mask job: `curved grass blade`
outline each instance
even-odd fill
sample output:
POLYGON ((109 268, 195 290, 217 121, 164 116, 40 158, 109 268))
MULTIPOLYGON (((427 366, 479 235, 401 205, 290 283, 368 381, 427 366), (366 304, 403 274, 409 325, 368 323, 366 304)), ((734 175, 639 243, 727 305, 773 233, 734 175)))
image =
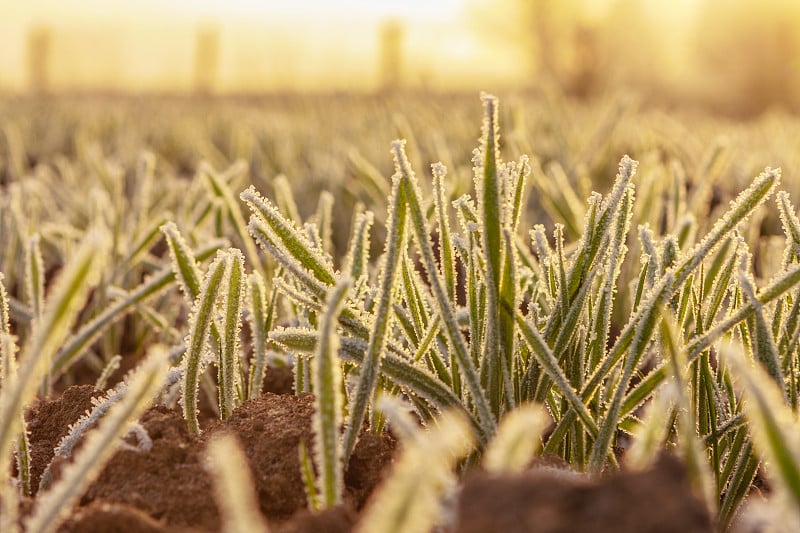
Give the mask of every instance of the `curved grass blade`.
POLYGON ((550 417, 542 406, 537 404, 527 404, 507 413, 499 423, 497 433, 488 446, 483 458, 483 465, 486 471, 493 473, 513 473, 520 472, 527 468, 536 451, 540 447, 542 434, 552 422, 550 417))
POLYGON ((728 343, 724 343, 721 350, 724 360, 729 367, 738 386, 746 395, 744 405, 745 415, 749 421, 756 449, 769 463, 768 474, 776 480, 778 489, 786 494, 795 513, 795 519, 800 519, 800 444, 797 437, 798 427, 796 418, 790 408, 786 405, 784 392, 760 366, 749 363, 741 347, 728 343))
POLYGON ((45 273, 40 244, 40 236, 36 233, 28 241, 26 249, 25 262, 25 291, 34 317, 40 318, 44 307, 44 277, 45 273))
POLYGON ((382 357, 384 353, 392 319, 392 299, 399 272, 399 264, 402 260, 402 251, 405 241, 407 212, 405 198, 399 175, 394 175, 392 182, 392 189, 387 224, 387 238, 376 310, 367 350, 359 369, 359 378, 356 390, 350 402, 350 412, 345 432, 344 443, 344 457, 347 462, 355 446, 357 436, 361 428, 370 400, 374 395, 378 380, 382 357))
POLYGON ((321 321, 318 340, 313 359, 313 372, 312 376, 315 410, 312 420, 315 438, 315 448, 316 463, 320 473, 317 479, 317 492, 321 497, 322 508, 329 508, 340 503, 344 486, 343 467, 346 455, 344 447, 339 438, 343 406, 342 387, 342 371, 338 357, 339 339, 336 329, 338 317, 344 304, 347 293, 352 284, 350 280, 342 280, 330 291, 321 321))
POLYGON ((331 286, 335 284, 333 268, 328 258, 322 256, 318 250, 301 231, 297 229, 291 221, 287 220, 269 200, 264 198, 252 186, 241 193, 240 197, 247 203, 253 213, 249 227, 251 234, 257 228, 265 233, 269 241, 279 250, 285 252, 295 260, 303 268, 311 272, 316 279, 326 285, 331 286))
MULTIPOLYGON (((171 265, 160 270, 128 294, 127 298, 120 298, 82 327, 62 345, 54 359, 52 369, 53 379, 57 378, 71 365, 84 354, 88 348, 105 330, 132 310, 140 303, 157 294, 176 281, 176 275, 171 265)), ((226 241, 215 240, 194 252, 195 261, 202 261, 210 257, 227 244, 226 241)))
POLYGON ((221 336, 221 345, 219 371, 220 415, 223 420, 228 418, 239 403, 237 392, 238 379, 240 375, 239 338, 244 292, 245 292, 244 257, 239 249, 231 248, 227 251, 225 259, 225 268, 221 287, 223 320, 221 336))
MULTIPOLYGON (((434 376, 416 365, 410 360, 388 353, 382 358, 382 372, 390 380, 404 389, 429 401, 440 410, 463 405, 460 399, 434 376)), ((270 332, 270 339, 274 342, 285 347, 291 351, 310 353, 315 351, 318 340, 318 332, 307 328, 279 328, 270 332)), ((339 354, 344 361, 360 365, 362 361, 367 348, 367 342, 362 339, 351 337, 344 337, 339 340, 341 344, 339 354)), ((480 427, 476 422, 476 427, 480 427)))
POLYGON ((207 449, 210 469, 214 482, 214 495, 221 514, 223 529, 226 533, 266 533, 269 529, 259 510, 258 499, 253 489, 254 483, 246 457, 235 437, 227 434, 214 437, 209 443, 207 449))
POLYGON ((752 316, 755 327, 751 330, 753 355, 760 362, 776 384, 778 384, 786 400, 786 393, 784 389, 784 381, 779 354, 770 327, 767 323, 763 307, 756 296, 755 282, 749 274, 750 254, 746 252, 742 255, 738 280, 745 299, 753 308, 752 316))
MULTIPOLYGON (((263 266, 256 247, 252 240, 247 235, 247 226, 239 206, 236 201, 235 196, 228 183, 207 164, 201 164, 198 171, 211 192, 222 201, 225 213, 232 227, 245 251, 246 256, 252 267, 256 271, 263 272, 263 266)), ((235 164, 232 170, 238 171, 235 164)), ((246 167, 242 170, 246 171, 246 167)))
POLYGON ((66 517, 73 505, 122 443, 121 438, 128 430, 131 422, 136 421, 152 401, 164 382, 168 363, 167 351, 161 346, 151 350, 150 354, 131 378, 124 398, 110 408, 106 415, 100 422, 98 428, 88 433, 85 443, 77 453, 74 462, 65 467, 61 479, 48 491, 38 497, 35 509, 25 524, 27 532, 40 533, 54 531, 66 517))
POLYGON ((189 325, 189 332, 185 341, 187 348, 181 367, 182 372, 181 387, 181 403, 185 420, 190 433, 199 434, 200 430, 197 418, 197 393, 201 374, 208 349, 208 338, 214 318, 214 312, 215 304, 218 298, 224 275, 226 252, 219 251, 211 264, 205 276, 202 287, 194 303, 189 325))
POLYGON ((451 347, 456 353, 459 366, 476 409, 481 426, 480 440, 484 441, 494 432, 495 421, 480 383, 480 379, 471 358, 465 341, 460 331, 453 308, 449 304, 449 300, 439 276, 430 242, 426 219, 422 210, 416 179, 405 154, 403 141, 393 141, 393 148, 399 168, 401 179, 401 186, 404 190, 412 226, 434 297, 451 347))
POLYGON ((193 253, 173 221, 169 221, 160 228, 165 238, 171 256, 173 269, 181 291, 186 299, 191 304, 199 293, 202 279, 202 273, 193 253))
POLYGON ((8 457, 11 445, 20 430, 19 424, 23 410, 33 398, 38 387, 48 374, 53 356, 67 335, 90 291, 99 282, 101 274, 110 253, 110 236, 106 230, 94 227, 86 235, 79 248, 63 269, 48 296, 41 319, 34 322, 33 331, 22 352, 21 363, 14 386, 0 389, 0 457, 8 457))
MULTIPOLYGON (((432 530, 440 512, 440 501, 444 492, 454 484, 452 469, 458 459, 469 451, 472 441, 468 425, 462 417, 455 413, 446 413, 439 418, 437 426, 427 431, 420 429, 415 437, 404 444, 400 457, 396 462, 392 474, 381 486, 371 500, 355 530, 360 533, 382 532, 389 533, 410 533, 432 530)), ((394 410, 401 408, 385 401, 380 404, 391 425, 394 417, 394 410)))
POLYGON ((252 272, 247 279, 247 316, 252 338, 251 342, 253 350, 252 359, 250 363, 250 372, 248 388, 248 399, 260 397, 266 370, 267 360, 267 342, 268 332, 272 325, 268 313, 267 292, 263 277, 257 272, 252 272))
POLYGON ((360 279, 363 275, 368 275, 368 267, 370 242, 369 233, 373 223, 374 217, 372 211, 356 214, 355 225, 342 271, 346 273, 351 279, 356 280, 360 279))

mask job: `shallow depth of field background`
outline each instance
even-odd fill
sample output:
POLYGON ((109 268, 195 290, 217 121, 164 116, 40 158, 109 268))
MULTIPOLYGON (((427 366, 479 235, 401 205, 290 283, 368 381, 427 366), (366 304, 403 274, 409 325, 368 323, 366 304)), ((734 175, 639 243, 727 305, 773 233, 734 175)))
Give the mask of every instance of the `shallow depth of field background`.
POLYGON ((85 0, 80 2, 32 0, 0 4, 0 93, 15 95, 71 92, 217 94, 305 93, 398 91, 536 91, 553 86, 579 98, 599 97, 618 91, 641 93, 647 101, 668 105, 690 105, 735 116, 751 116, 773 108, 796 110, 800 104, 800 4, 791 0, 529 0, 388 0, 377 2, 362 0, 299 0, 292 2, 242 0, 160 1, 85 0))

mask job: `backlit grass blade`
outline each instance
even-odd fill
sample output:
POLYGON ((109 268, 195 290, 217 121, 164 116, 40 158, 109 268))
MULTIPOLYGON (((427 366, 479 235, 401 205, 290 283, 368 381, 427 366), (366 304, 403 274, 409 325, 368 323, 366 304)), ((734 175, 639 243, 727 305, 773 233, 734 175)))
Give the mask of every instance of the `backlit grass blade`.
POLYGON ((524 197, 524 193, 527 183, 527 178, 531 172, 528 156, 522 155, 518 163, 510 170, 514 171, 514 180, 510 188, 508 201, 511 208, 507 217, 508 228, 512 235, 516 234, 523 209, 524 197))
POLYGON ((313 464, 312 460, 309 454, 305 440, 301 440, 298 447, 301 474, 308 503, 308 508, 314 511, 320 510, 319 496, 316 485, 313 464))
POLYGON ((298 262, 305 269, 312 273, 315 278, 324 284, 330 286, 335 284, 333 268, 328 259, 323 257, 303 233, 295 227, 293 223, 282 216, 276 207, 268 200, 263 198, 252 186, 239 195, 247 203, 253 213, 249 227, 252 234, 256 227, 266 232, 270 242, 281 250, 286 252, 298 262))
POLYGON ((243 300, 245 290, 244 257, 239 249, 231 248, 227 251, 225 259, 225 268, 221 288, 222 297, 221 308, 223 315, 219 372, 218 376, 220 399, 220 415, 223 420, 228 418, 239 403, 237 389, 240 373, 239 335, 240 331, 243 300))
POLYGON ((357 280, 364 275, 368 275, 368 267, 370 242, 369 233, 372 226, 374 217, 372 211, 367 211, 356 216, 355 223, 344 265, 342 271, 346 273, 352 280, 357 280))
POLYGON ((642 421, 635 426, 632 433, 633 439, 630 449, 626 451, 625 464, 636 469, 644 469, 650 466, 662 452, 669 435, 674 420, 673 413, 675 399, 679 393, 676 386, 667 384, 663 386, 646 407, 642 421))
POLYGON ((370 401, 374 394, 378 379, 381 363, 390 329, 393 314, 392 307, 393 294, 400 269, 398 267, 403 258, 401 252, 405 242, 407 210, 405 205, 406 199, 399 175, 394 175, 392 182, 392 187, 387 224, 387 240, 383 259, 381 279, 377 297, 377 305, 368 345, 363 361, 359 368, 359 377, 357 387, 350 403, 350 412, 344 438, 344 459, 348 459, 353 450, 370 401))
POLYGON ((518 269, 512 234, 508 229, 504 229, 503 234, 504 251, 503 258, 503 268, 500 287, 500 310, 499 321, 502 361, 502 374, 506 408, 511 409, 516 401, 512 379, 512 374, 515 370, 515 362, 517 350, 517 336, 515 318, 516 309, 519 305, 517 293, 518 269))
POLYGON ((406 197, 412 227, 433 294, 451 347, 457 355, 458 363, 478 414, 482 430, 481 441, 489 437, 494 431, 495 421, 481 385, 480 380, 459 327, 453 310, 439 276, 431 244, 426 220, 421 206, 419 189, 414 175, 404 151, 402 141, 394 141, 393 148, 399 167, 402 188, 406 197))
MULTIPOLYGON (((382 358, 382 372, 388 379, 406 390, 422 397, 429 401, 438 409, 442 410, 448 407, 462 406, 461 400, 434 376, 409 360, 389 353, 382 358)), ((292 351, 307 353, 313 353, 316 349, 318 338, 318 332, 305 328, 280 328, 270 332, 270 339, 292 351)), ((367 348, 367 342, 361 339, 350 337, 344 337, 339 340, 341 345, 339 355, 345 361, 360 365, 362 361, 367 348)))
POLYGON ((280 212, 289 220, 293 221, 297 226, 302 225, 302 220, 299 213, 291 187, 286 176, 281 174, 275 177, 272 183, 278 208, 280 212))
POLYGON ((737 384, 745 393, 744 412, 749 421, 756 449, 766 460, 768 465, 767 474, 776 481, 777 488, 786 494, 795 513, 795 520, 800 519, 800 442, 798 438, 798 425, 797 418, 785 402, 783 392, 759 365, 751 365, 740 346, 729 343, 724 343, 721 350, 725 363, 729 366, 737 384))
POLYGON ((285 272, 291 274, 303 287, 304 291, 311 295, 320 301, 324 301, 327 285, 315 278, 313 274, 299 263, 295 258, 279 248, 272 240, 274 237, 264 224, 253 215, 248 226, 251 234, 258 244, 274 258, 285 272))
POLYGON ((619 163, 619 170, 610 194, 597 206, 597 197, 593 196, 589 198, 589 206, 585 220, 585 227, 581 242, 581 247, 574 264, 569 273, 569 284, 570 294, 577 290, 579 284, 589 282, 582 277, 592 269, 597 258, 603 258, 602 253, 605 249, 609 241, 609 232, 620 203, 631 181, 635 175, 638 167, 638 162, 625 155, 619 163))
POLYGON ((674 281, 671 273, 667 273, 653 290, 653 293, 647 305, 643 307, 644 312, 633 336, 629 352, 624 362, 621 375, 614 389, 613 395, 599 429, 598 436, 593 447, 590 459, 590 465, 593 470, 599 471, 604 464, 618 425, 621 420, 621 407, 634 372, 652 337, 653 332, 660 318, 660 307, 666 300, 668 292, 674 281))
POLYGON ((120 368, 120 364, 122 359, 122 355, 116 354, 107 362, 94 384, 95 388, 99 390, 105 390, 108 380, 114 372, 120 368))
POLYGON ((783 191, 778 191, 776 198, 780 214, 780 218, 787 241, 786 251, 783 261, 783 267, 786 268, 794 257, 800 260, 800 220, 790 200, 788 192, 783 191))
POLYGON ((170 221, 161 227, 167 243, 174 271, 181 290, 188 302, 193 302, 199 293, 202 279, 202 273, 191 249, 188 245, 178 229, 175 223, 170 221))
POLYGON ((247 317, 252 339, 251 343, 253 352, 250 364, 250 372, 248 388, 248 398, 251 399, 260 396, 266 370, 267 342, 268 331, 272 328, 269 323, 268 312, 267 290, 262 275, 254 271, 247 277, 247 296, 246 300, 248 312, 247 317))
MULTIPOLYGON (((9 330, 7 296, 2 280, 2 274, 0 274, 0 389, 11 389, 17 385, 17 366, 16 357, 17 347, 15 337, 10 334, 9 330)), ((16 456, 17 478, 22 495, 31 497, 30 465, 31 467, 30 444, 28 436, 27 423, 23 413, 19 413, 19 433, 14 447, 16 456)), ((9 468, 1 468, 0 473, 0 498, 12 497, 8 495, 9 482, 9 468)))
MULTIPOLYGON (((57 378, 82 356, 95 340, 101 336, 109 327, 135 309, 139 303, 143 302, 167 288, 176 281, 176 275, 172 266, 167 266, 154 274, 133 290, 124 298, 119 298, 94 318, 83 326, 62 345, 54 359, 52 368, 53 378, 57 378)), ((194 252, 194 260, 199 262, 205 260, 227 245, 226 241, 214 240, 194 252)))
POLYGON ((51 369, 50 363, 57 349, 63 342, 83 306, 90 291, 99 282, 101 274, 110 253, 110 237, 107 230, 95 227, 88 232, 79 247, 64 267, 47 297, 41 318, 34 323, 34 328, 23 350, 14 387, 3 387, 0 391, 0 457, 9 457, 10 448, 20 429, 19 424, 23 409, 31 402, 38 387, 51 369))
POLYGON ((542 338, 540 334, 526 319, 521 312, 517 311, 516 319, 521 335, 537 362, 555 385, 559 393, 566 399, 585 425, 590 434, 597 435, 598 429, 596 424, 583 401, 575 390, 560 366, 558 360, 542 338))
POLYGON ((452 301, 456 302, 456 272, 449 218, 447 208, 444 182, 447 170, 442 163, 432 165, 434 200, 436 212, 436 217, 439 236, 439 250, 440 262, 443 275, 448 292, 452 301))
POLYGON ((214 482, 214 496, 220 511, 223 530, 227 533, 267 533, 268 527, 260 512, 257 496, 254 491, 254 482, 245 454, 234 436, 224 434, 211 439, 207 448, 210 469, 214 482))
POLYGON ((691 250, 686 254, 685 258, 675 270, 675 279, 674 283, 676 287, 682 286, 689 276, 718 244, 768 198, 774 189, 780 183, 781 170, 767 167, 751 184, 748 188, 741 192, 731 204, 731 208, 717 221, 710 232, 691 250))
MULTIPOLYGON (((689 396, 691 392, 686 381, 690 371, 687 361, 685 348, 680 346, 678 325, 672 316, 662 313, 663 318, 660 329, 662 343, 671 366, 676 389, 677 424, 678 428, 679 444, 690 480, 698 495, 702 498, 712 515, 716 513, 717 507, 717 488, 720 483, 716 483, 709 470, 709 463, 705 448, 697 435, 697 413, 691 408, 689 396)), ((712 466, 715 473, 719 472, 718 464, 712 466)), ((712 453, 718 459, 715 449, 712 453)), ((702 387, 703 383, 699 383, 695 386, 702 387)), ((716 423, 716 416, 712 422, 716 423)))
POLYGON ((333 232, 332 227, 334 197, 329 191, 322 191, 319 197, 317 210, 314 217, 318 230, 318 235, 320 239, 323 251, 329 254, 333 254, 333 245, 332 236, 333 232))
MULTIPOLYGON (((744 248, 737 243, 736 247, 724 263, 719 268, 718 272, 714 276, 710 286, 709 303, 706 307, 706 313, 705 322, 703 325, 705 330, 711 328, 724 298, 730 287, 730 281, 736 269, 736 264, 739 259, 740 250, 744 248)), ((720 252, 717 257, 725 259, 720 252)))
MULTIPOLYGON (((342 392, 342 370, 338 355, 339 339, 336 329, 339 314, 343 306, 348 292, 352 284, 350 280, 342 280, 330 291, 321 321, 318 340, 313 359, 313 372, 312 377, 315 411, 312 421, 315 438, 314 445, 316 463, 319 473, 317 480, 317 491, 320 495, 322 508, 329 508, 341 502, 344 485, 343 476, 344 462, 346 457, 344 445, 340 440, 343 401, 342 392)), ((360 424, 356 429, 356 433, 360 428, 360 424)))
POLYGON ((149 355, 136 371, 129 384, 123 399, 111 407, 107 413, 101 420, 98 427, 87 435, 85 443, 77 453, 74 462, 66 466, 60 480, 46 493, 38 496, 36 505, 31 515, 25 522, 26 531, 37 533, 54 531, 68 515, 74 503, 78 500, 90 483, 94 480, 122 442, 121 438, 129 429, 130 423, 136 420, 152 402, 154 396, 160 389, 165 380, 168 363, 167 351, 160 346, 152 349, 149 355))
POLYGON ((163 233, 161 229, 172 217, 172 213, 166 212, 157 218, 147 221, 147 228, 140 231, 141 235, 136 241, 131 242, 129 249, 125 257, 115 269, 115 277, 126 274, 141 264, 149 252, 161 237, 163 233))
POLYGON ((749 273, 750 254, 746 253, 742 256, 738 278, 741 289, 746 301, 753 307, 752 317, 755 327, 751 330, 753 355, 761 364, 776 384, 783 390, 784 382, 780 359, 770 327, 765 316, 763 306, 756 296, 756 289, 754 281, 749 273))
POLYGON ((523 471, 530 463, 541 443, 541 436, 551 422, 550 417, 541 405, 529 404, 517 408, 505 415, 498 425, 497 433, 488 446, 483 458, 483 466, 488 472, 499 473, 514 473, 523 471))
POLYGON ((485 114, 481 142, 482 168, 476 169, 476 188, 478 192, 478 205, 481 234, 481 246, 485 255, 486 321, 483 344, 482 376, 486 377, 487 394, 494 416, 499 417, 503 395, 502 382, 503 369, 500 324, 500 287, 502 256, 503 247, 501 233, 504 216, 502 190, 498 169, 498 99, 490 95, 482 94, 485 114))
MULTIPOLYGON (((0 344, 0 381, 0 387, 4 387, 4 381, 11 375, 16 373, 16 364, 14 353, 17 349, 12 341, 11 345, 4 342, 0 344)), ((6 339, 13 341, 10 326, 8 295, 4 282, 5 276, 0 271, 0 335, 4 335, 6 339)))
MULTIPOLYGON (((209 166, 205 164, 201 164, 199 172, 212 194, 221 200, 224 206, 224 212, 230 223, 231 227, 236 234, 239 242, 238 246, 243 246, 248 261, 253 269, 261 272, 263 268, 256 246, 247 234, 247 225, 231 188, 226 181, 209 166)), ((243 170, 246 172, 246 166, 243 170)))
POLYGON ((197 393, 206 355, 208 351, 208 338, 214 318, 214 311, 224 276, 226 252, 219 251, 212 262, 205 276, 199 293, 194 303, 189 323, 189 332, 185 341, 187 348, 181 367, 182 372, 181 387, 181 403, 184 417, 190 432, 197 435, 200 431, 199 424, 197 418, 197 393))
MULTIPOLYGON (((446 413, 439 418, 436 427, 427 430, 419 429, 419 434, 404 444, 400 457, 396 461, 391 475, 379 488, 362 515, 356 529, 360 533, 382 532, 387 533, 412 533, 432 530, 437 523, 443 494, 454 482, 451 471, 457 460, 469 451, 472 440, 467 422, 456 413, 446 413)), ((386 414, 391 426, 393 416, 393 405, 384 403, 386 414)))
POLYGON ((28 240, 25 258, 25 286, 28 302, 33 312, 34 317, 38 318, 41 317, 44 305, 44 277, 45 273, 40 244, 40 236, 36 233, 28 240))
POLYGON ((607 255, 606 271, 596 306, 596 313, 593 324, 594 351, 591 358, 592 367, 604 357, 611 324, 611 317, 613 309, 617 280, 620 274, 620 268, 627 252, 625 241, 628 232, 633 211, 633 186, 629 185, 626 189, 619 209, 615 217, 607 255))

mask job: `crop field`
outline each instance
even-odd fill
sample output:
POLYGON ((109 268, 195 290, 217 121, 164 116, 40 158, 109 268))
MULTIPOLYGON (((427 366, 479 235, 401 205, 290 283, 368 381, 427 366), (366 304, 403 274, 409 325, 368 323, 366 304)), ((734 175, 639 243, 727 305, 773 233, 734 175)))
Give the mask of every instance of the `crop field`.
POLYGON ((361 532, 596 531, 800 531, 800 222, 795 205, 800 204, 800 119, 778 110, 741 122, 692 110, 657 109, 623 94, 579 102, 545 91, 502 95, 399 93, 207 98, 84 96, 0 99, 0 458, 0 531, 8 531, 357 531, 361 532))

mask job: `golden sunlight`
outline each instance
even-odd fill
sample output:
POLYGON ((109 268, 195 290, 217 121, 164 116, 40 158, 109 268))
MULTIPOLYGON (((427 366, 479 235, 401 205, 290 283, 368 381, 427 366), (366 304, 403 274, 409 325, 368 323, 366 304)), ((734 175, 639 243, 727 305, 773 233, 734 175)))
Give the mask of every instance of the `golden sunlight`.
POLYGON ((87 0, 78 3, 32 0, 23 4, 0 4, 0 32, 5 38, 0 54, 0 92, 48 92, 77 91, 214 93, 309 92, 399 90, 474 90, 478 88, 530 88, 550 83, 577 97, 621 89, 640 91, 668 101, 687 98, 715 104, 731 96, 729 107, 739 106, 736 95, 762 93, 761 84, 769 89, 766 99, 793 106, 800 86, 798 17, 800 8, 787 0, 767 0, 756 11, 747 0, 660 0, 646 3, 633 0, 438 0, 390 0, 378 2, 363 0, 271 2, 252 0, 155 1, 87 0))

